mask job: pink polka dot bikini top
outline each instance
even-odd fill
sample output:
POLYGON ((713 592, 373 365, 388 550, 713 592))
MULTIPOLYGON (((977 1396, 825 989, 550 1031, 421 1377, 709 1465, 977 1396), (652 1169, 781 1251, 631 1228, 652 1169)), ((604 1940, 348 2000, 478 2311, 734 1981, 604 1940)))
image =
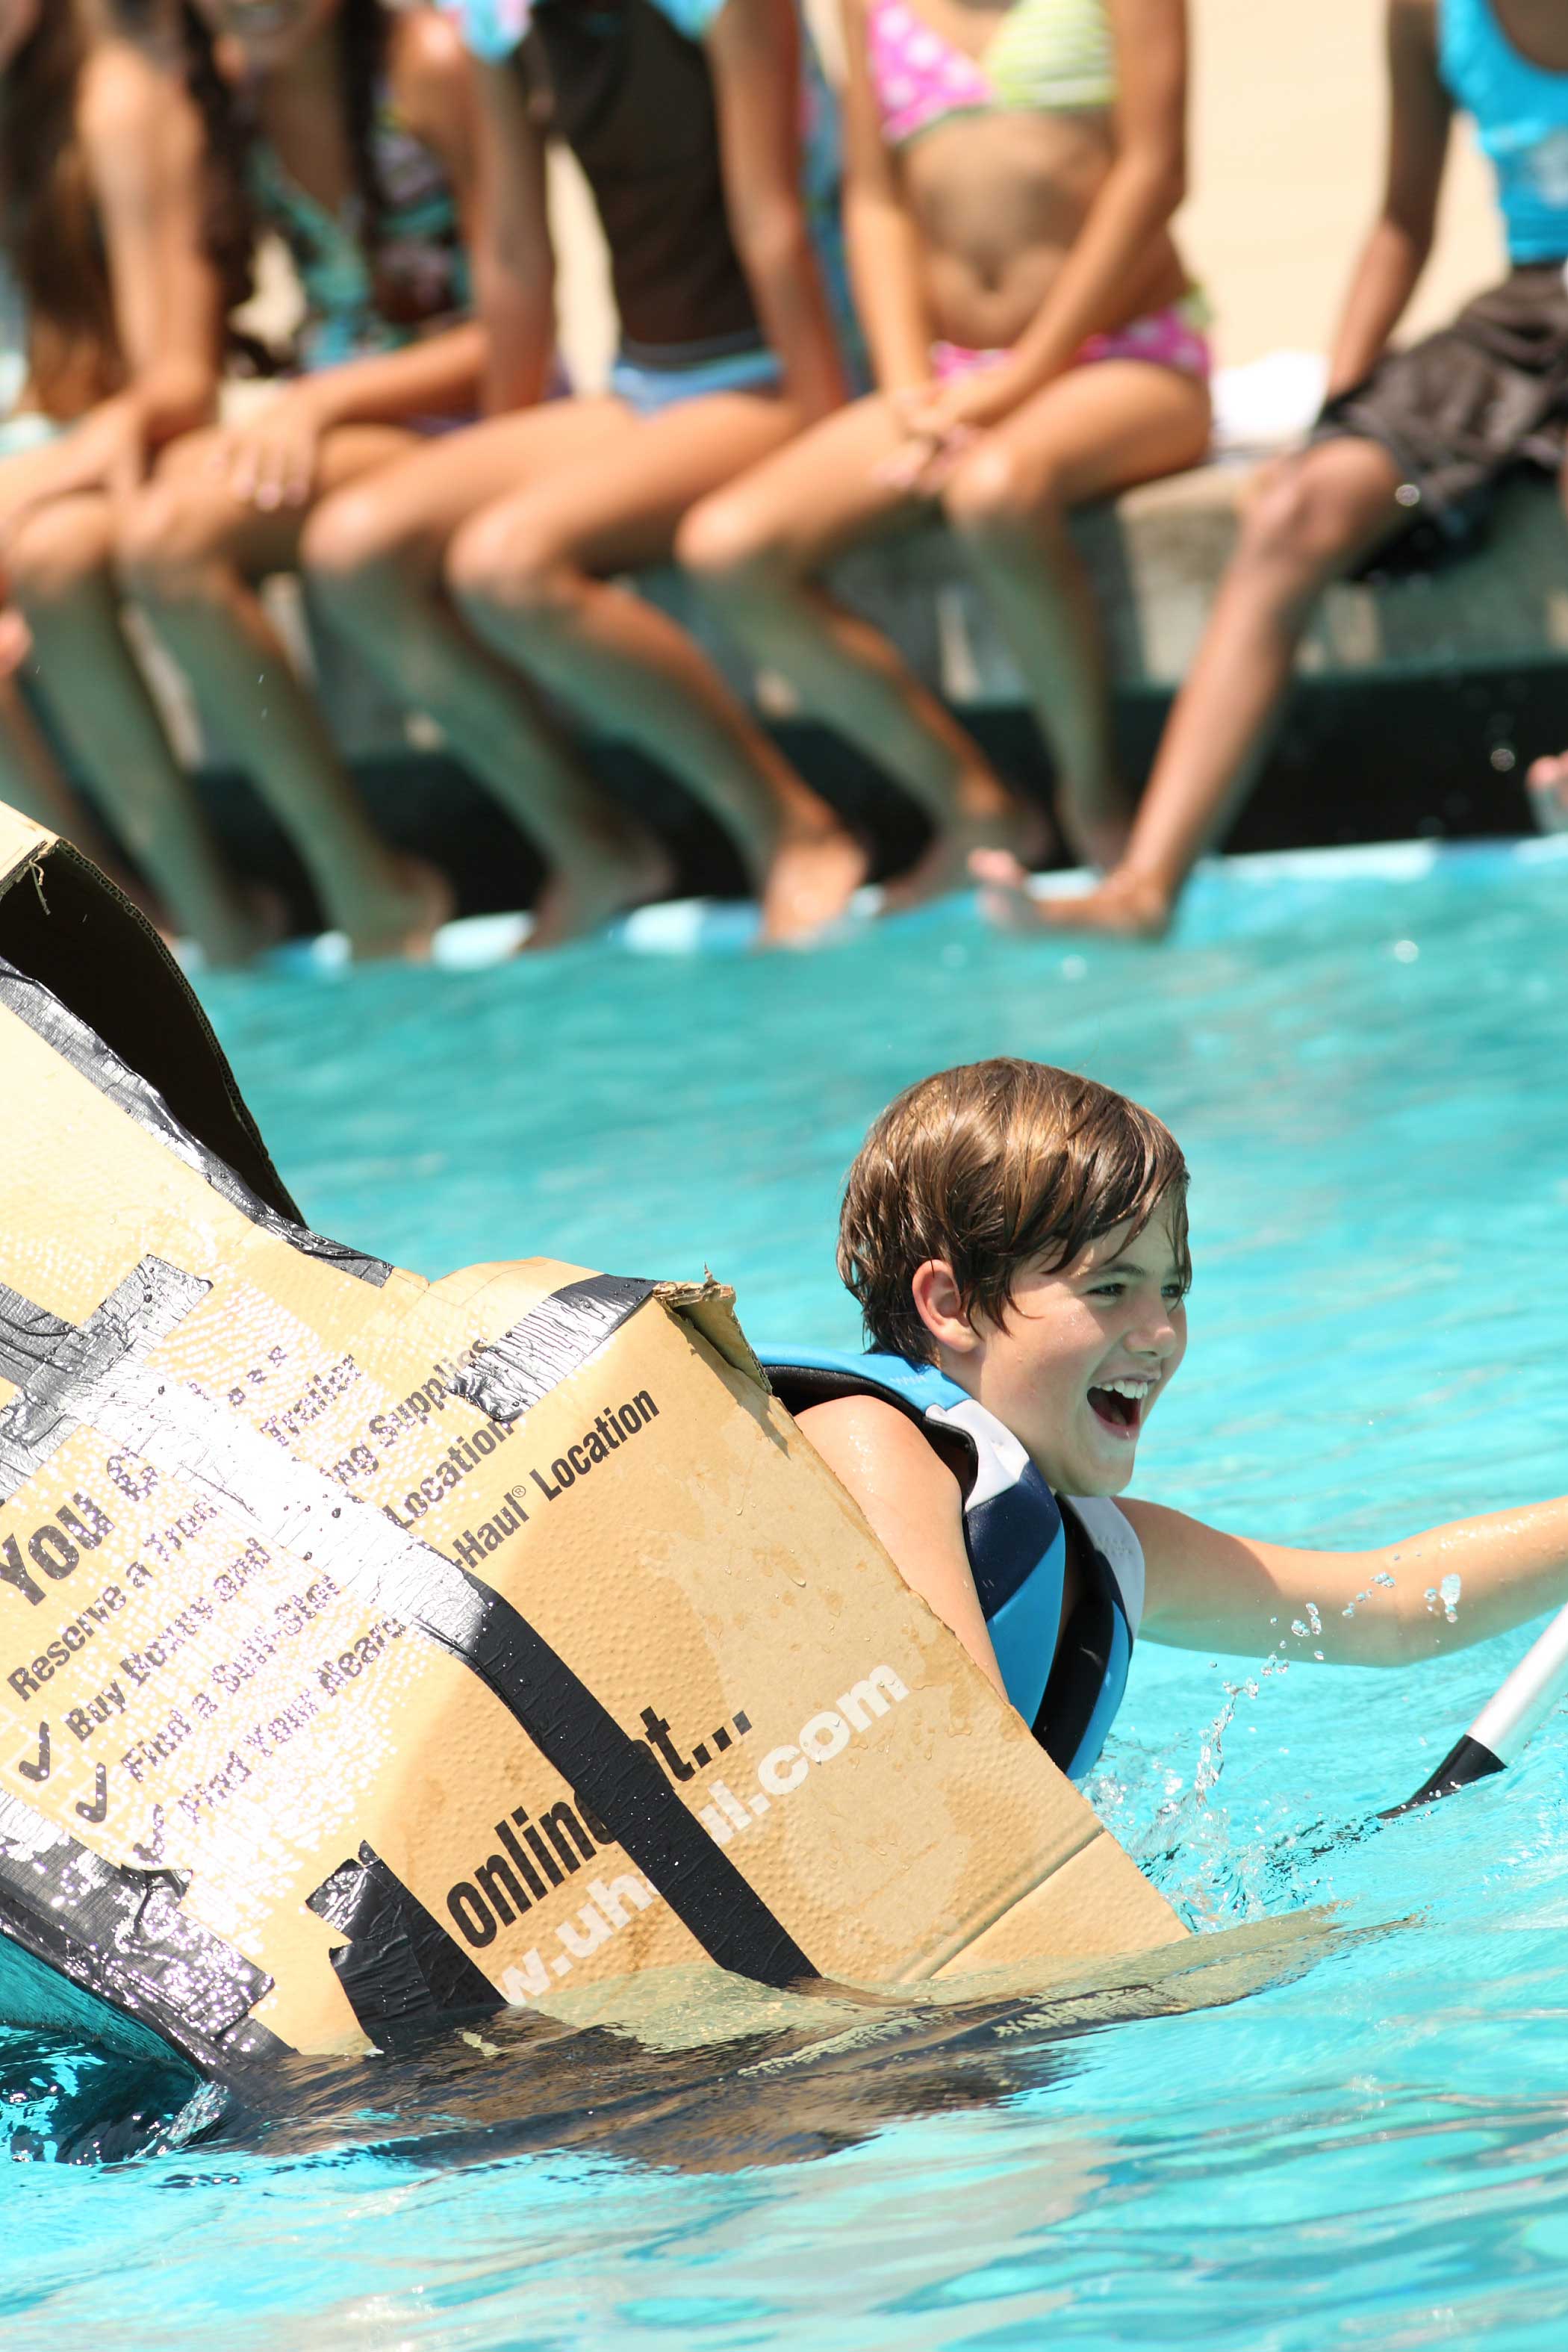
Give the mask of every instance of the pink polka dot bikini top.
POLYGON ((903 0, 871 0, 868 15, 868 61, 887 140, 896 147, 959 113, 1008 110, 1068 111, 1105 109, 1114 102, 1117 88, 1114 47, 1103 0, 1016 0, 978 59, 935 30, 903 0))

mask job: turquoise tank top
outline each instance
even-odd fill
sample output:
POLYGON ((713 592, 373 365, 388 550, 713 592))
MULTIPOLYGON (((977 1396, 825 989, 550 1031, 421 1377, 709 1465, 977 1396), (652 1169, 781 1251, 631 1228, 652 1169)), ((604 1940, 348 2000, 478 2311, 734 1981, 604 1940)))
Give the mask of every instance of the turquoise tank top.
POLYGON ((1568 74, 1550 72, 1530 62, 1508 41, 1489 0, 1440 0, 1439 63, 1443 82, 1456 103, 1473 118, 1481 147, 1494 166, 1510 258, 1516 263, 1552 261, 1568 257, 1568 74))

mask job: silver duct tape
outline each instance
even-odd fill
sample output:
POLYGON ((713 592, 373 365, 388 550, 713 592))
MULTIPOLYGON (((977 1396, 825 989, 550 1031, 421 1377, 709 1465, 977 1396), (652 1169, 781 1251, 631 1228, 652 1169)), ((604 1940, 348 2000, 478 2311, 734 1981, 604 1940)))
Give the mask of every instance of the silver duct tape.
POLYGON ((455 1384, 458 1392, 500 1423, 511 1424, 560 1382, 581 1367, 649 1297, 655 1286, 645 1279, 600 1275, 566 1286, 541 1302, 499 1339, 479 1349, 455 1384))
POLYGON ((68 1438, 82 1417, 73 1403, 79 1381, 125 1361, 144 1359, 210 1291, 211 1284, 150 1255, 140 1263, 79 1328, 46 1315, 19 1294, 0 1284, 0 1331, 13 1340, 8 1359, 0 1338, 0 1358, 18 1367, 7 1376, 19 1380, 20 1392, 0 1413, 0 1501, 8 1500, 68 1438), (25 1342, 46 1349, 22 1373, 25 1342))
POLYGON ((173 1872, 131 1870, 104 1860, 8 1793, 0 1795, 0 1930, 95 1994, 137 2018, 151 2021, 179 2047, 204 2058, 244 2020, 272 1987, 273 1979, 181 1909, 186 1882, 173 1872))

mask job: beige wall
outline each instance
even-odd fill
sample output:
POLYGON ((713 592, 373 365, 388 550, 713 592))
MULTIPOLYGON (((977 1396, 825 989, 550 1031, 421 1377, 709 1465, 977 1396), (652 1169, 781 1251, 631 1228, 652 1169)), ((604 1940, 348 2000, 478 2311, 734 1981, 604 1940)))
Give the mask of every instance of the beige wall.
MULTIPOLYGON (((1381 0, 1191 0, 1195 51, 1192 197, 1180 226, 1188 257, 1215 301, 1222 362, 1243 362, 1275 348, 1321 348, 1330 336, 1348 268, 1379 193, 1384 133, 1381 0)), ((1417 325, 1437 323, 1468 292, 1500 273, 1501 259, 1488 173, 1461 126, 1449 166, 1441 243, 1411 317, 1417 325)), ((558 236, 564 258, 561 301, 563 342, 577 382, 600 382, 614 336, 596 226, 575 172, 564 163, 555 173, 558 236)), ((808 0, 810 15, 831 14, 834 0, 808 0)), ((831 61, 835 48, 829 26, 822 47, 831 61)))
MULTIPOLYGON (((1195 53, 1192 197, 1180 226, 1190 258, 1215 299, 1224 362, 1243 362, 1279 347, 1322 348, 1331 330, 1348 269, 1380 192, 1384 131, 1381 0, 1191 0, 1195 53)), ((1420 327, 1438 323, 1469 292, 1500 274, 1503 264, 1489 173, 1463 123, 1456 134, 1445 194, 1440 243, 1411 316, 1420 327)))

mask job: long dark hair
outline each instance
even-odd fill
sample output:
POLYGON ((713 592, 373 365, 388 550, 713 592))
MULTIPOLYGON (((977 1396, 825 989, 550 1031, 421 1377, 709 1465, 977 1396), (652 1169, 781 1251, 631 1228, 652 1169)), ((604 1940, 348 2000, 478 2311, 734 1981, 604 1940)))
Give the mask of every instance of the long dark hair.
MULTIPOLYGON (((375 132, 390 38, 390 17, 381 0, 341 0, 336 23, 351 169, 360 213, 360 234, 374 278, 389 199, 380 179, 375 132)), ((257 134, 250 110, 219 68, 211 30, 192 0, 181 0, 188 84, 206 122, 209 152, 222 163, 231 202, 249 211, 246 167, 248 150, 257 134)))
POLYGON ((73 6, 46 0, 35 26, 0 78, 0 239, 27 305, 30 376, 47 411, 68 417, 118 389, 124 379, 110 285, 88 165, 78 131, 77 110, 85 43, 73 6))
MULTIPOLYGON (((74 0, 44 0, 37 25, 0 79, 0 240, 26 299, 30 378, 46 412, 64 417, 76 415, 123 386, 126 372, 90 174, 77 124, 81 82, 89 46, 74 0)), ((203 243, 219 278, 225 310, 241 303, 250 293, 254 226, 220 148, 213 143, 211 113, 194 70, 188 77, 207 124, 203 243)), ((118 28, 133 40, 148 36, 154 12, 148 0, 119 0, 110 13, 118 28)), ((209 46, 205 63, 216 79, 209 46)))

